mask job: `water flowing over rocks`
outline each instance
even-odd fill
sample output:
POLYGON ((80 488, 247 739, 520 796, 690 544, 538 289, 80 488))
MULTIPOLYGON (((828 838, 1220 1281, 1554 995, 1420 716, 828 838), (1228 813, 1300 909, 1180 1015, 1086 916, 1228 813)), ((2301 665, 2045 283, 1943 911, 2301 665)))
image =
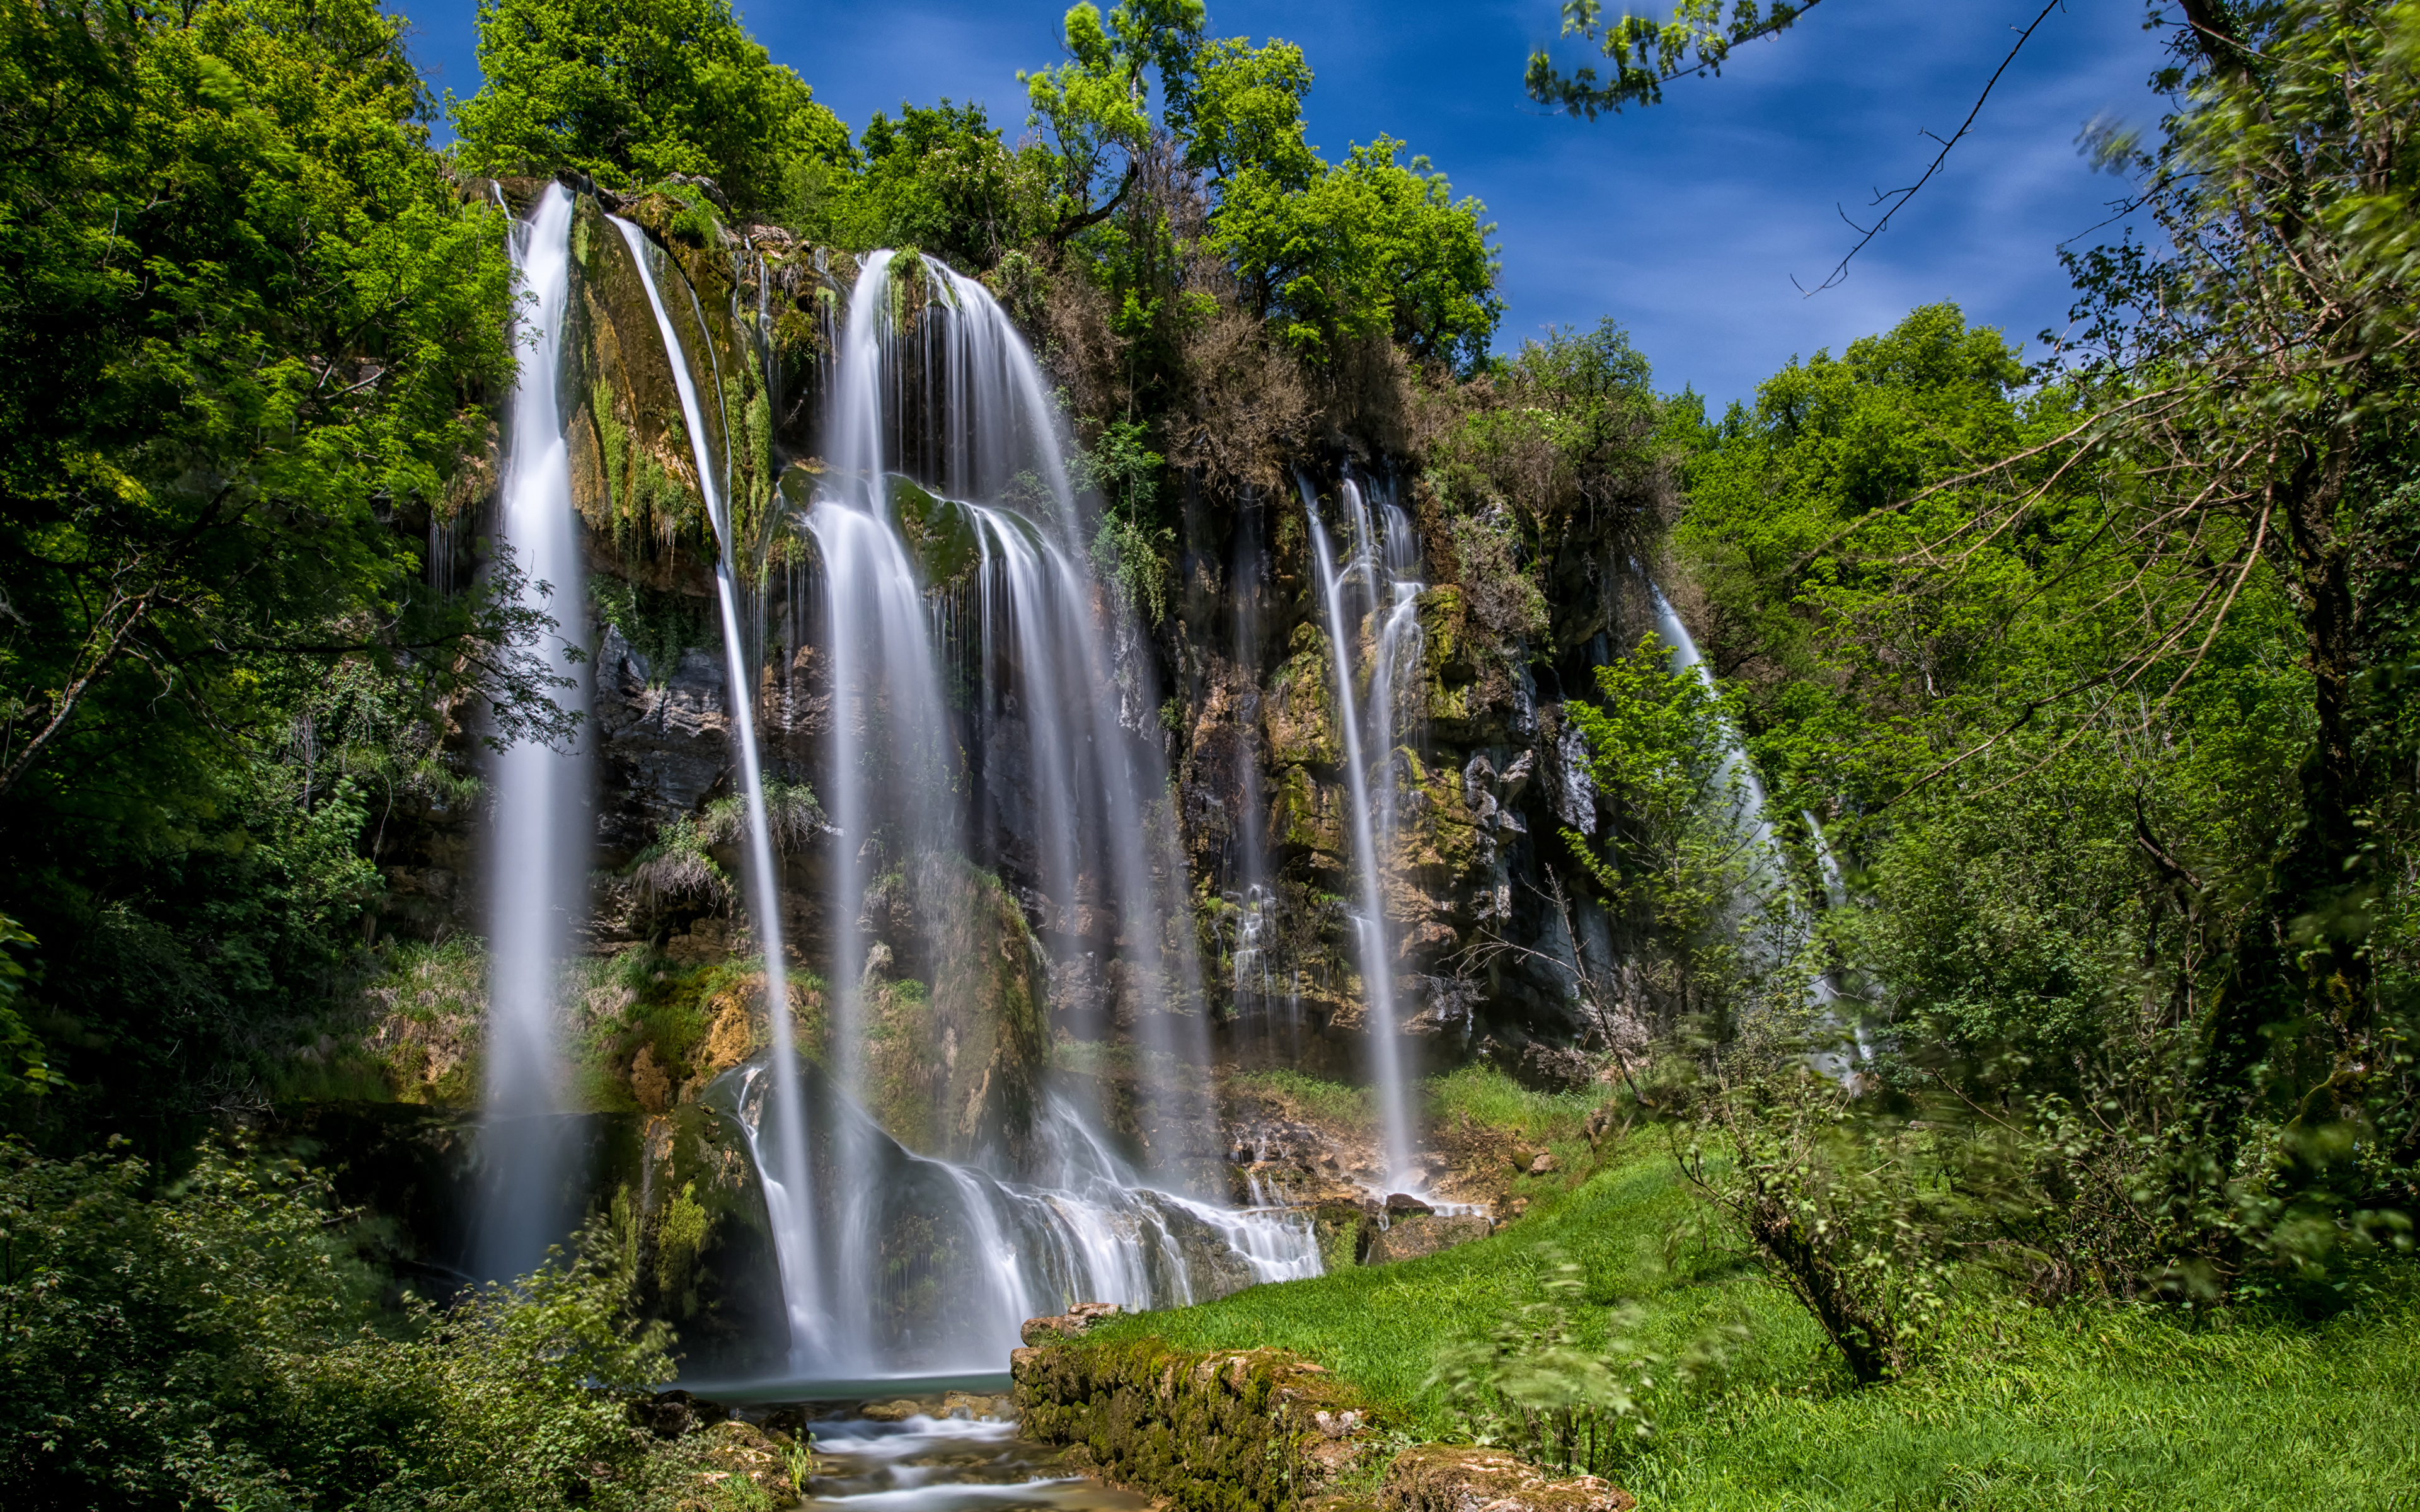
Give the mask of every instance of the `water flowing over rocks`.
MULTIPOLYGON (((1560 702, 1611 641, 1654 613, 1612 513, 1551 545, 1544 619, 1508 630, 1503 586, 1446 526, 1430 481, 1344 438, 1305 446, 1284 488, 1187 489, 1164 619, 1099 578, 1092 554, 1099 503, 1073 483, 1047 372, 981 283, 915 255, 850 256, 723 227, 708 238, 664 194, 603 201, 572 194, 556 394, 583 589, 552 608, 587 653, 580 830, 591 868, 551 1009, 558 1041, 589 1058, 559 1073, 575 1103, 613 1110, 619 1155, 563 1154, 562 1199, 629 1211, 653 1301, 701 1367, 734 1372, 981 1365, 1014 1345, 1019 1320, 1081 1298, 1161 1306, 1343 1264, 1382 1263, 1482 1235, 1515 1169, 1468 1128, 1423 1128, 1410 1090, 1423 1073, 1489 1059, 1539 1088, 1580 1087, 1609 1029, 1578 1009, 1569 965, 1609 975, 1619 949, 1603 918, 1548 907, 1545 836, 1599 819, 1560 702), (1226 1078, 1265 1068, 1374 1084, 1374 1125, 1346 1128, 1226 1089, 1226 1078), (1441 1209, 1389 1214, 1383 1195, 1410 1189, 1441 1209), (1466 951, 1488 936, 1521 947, 1479 965, 1466 951)), ((491 841, 477 805, 404 813, 390 876, 399 918, 427 935, 477 933, 504 878, 468 866, 491 841)), ((443 1103, 493 1057, 479 991, 401 986, 375 1032, 405 1096, 443 1103)), ((560 187, 505 182, 516 207, 564 203, 560 187)), ((449 544, 506 523, 494 514, 450 528, 449 544)))

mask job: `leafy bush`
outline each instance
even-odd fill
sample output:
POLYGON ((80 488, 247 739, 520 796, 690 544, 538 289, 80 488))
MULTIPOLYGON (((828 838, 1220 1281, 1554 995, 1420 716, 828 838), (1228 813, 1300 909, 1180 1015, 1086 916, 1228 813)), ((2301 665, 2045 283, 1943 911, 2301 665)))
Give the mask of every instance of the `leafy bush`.
POLYGON ((665 1506, 688 1483, 688 1458, 630 1425, 629 1402, 671 1372, 662 1324, 636 1325, 626 1305, 632 1276, 621 1244, 602 1222, 591 1223, 576 1248, 514 1286, 466 1295, 444 1311, 414 1300, 400 1317, 375 1309, 376 1278, 349 1251, 346 1220, 316 1174, 211 1147, 191 1174, 156 1191, 148 1164, 115 1151, 62 1163, 41 1159, 13 1141, 0 1145, 0 1499, 19 1508, 155 1507, 541 1509, 665 1506))

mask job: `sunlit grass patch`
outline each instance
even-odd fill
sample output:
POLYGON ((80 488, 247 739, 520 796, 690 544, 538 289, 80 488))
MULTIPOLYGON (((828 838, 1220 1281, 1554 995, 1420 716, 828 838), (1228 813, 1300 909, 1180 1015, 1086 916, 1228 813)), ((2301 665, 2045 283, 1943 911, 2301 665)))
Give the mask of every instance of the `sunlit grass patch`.
MULTIPOLYGON (((1615 1476, 1648 1507, 1729 1512, 1868 1508, 2366 1508, 2420 1507, 2420 1278, 2408 1261, 2381 1269, 2347 1291, 2347 1309, 2325 1322, 2244 1312, 2200 1317, 2165 1308, 2096 1303, 2034 1307, 1973 1276, 1923 1363, 1902 1381, 1859 1391, 1803 1309, 1701 1227, 1660 1132, 1643 1131, 1610 1148, 1606 1167, 1489 1238, 1419 1260, 1260 1288, 1205 1305, 1119 1320, 1117 1334, 1156 1334, 1180 1349, 1289 1347, 1340 1373, 1415 1438, 1452 1435, 1461 1425, 1431 1374, 1439 1349, 1538 1299, 1556 1265, 1575 1263, 1586 1280, 1582 1332, 1593 1347, 1617 1329, 1629 1351, 1668 1360, 1710 1337, 1730 1340, 1724 1364, 1683 1386, 1662 1377, 1644 1401, 1654 1430, 1619 1456, 1615 1476)), ((1506 1119, 1512 1094, 1477 1079, 1445 1093, 1506 1119)))

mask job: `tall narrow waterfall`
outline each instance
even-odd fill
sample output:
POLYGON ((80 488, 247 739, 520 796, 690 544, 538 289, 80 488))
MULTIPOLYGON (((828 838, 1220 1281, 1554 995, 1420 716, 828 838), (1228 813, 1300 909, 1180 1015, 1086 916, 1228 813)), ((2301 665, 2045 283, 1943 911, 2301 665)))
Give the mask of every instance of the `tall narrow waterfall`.
MULTIPOLYGON (((587 811, 588 755, 577 735, 568 749, 520 740, 501 753, 490 771, 496 821, 487 876, 490 1011, 479 1147, 485 1180, 470 1258, 475 1274, 498 1280, 528 1273, 574 1224, 578 1203, 565 1193, 568 1149, 563 1064, 555 1023, 560 974, 583 909, 592 825, 587 811)), ((579 654, 585 625, 581 549, 558 394, 569 282, 573 195, 550 184, 528 220, 513 227, 511 252, 520 288, 535 300, 517 324, 520 364, 510 413, 500 535, 520 575, 520 606, 552 617, 551 669, 575 682, 568 701, 584 712, 585 691, 579 654)))
MULTIPOLYGON (((1759 948, 1776 964, 1803 940, 1809 922, 1771 820, 1767 793, 1735 731, 1725 728, 1720 773, 1733 815, 1751 857, 1751 880, 1734 903, 1738 908, 1755 910, 1754 933, 1761 936, 1759 948)), ((1862 1061, 1869 1054, 1862 1016, 1851 1011, 1843 1025, 1840 1008, 1844 998, 1831 971, 1814 974, 1807 986, 1807 996, 1834 1025, 1845 1027, 1852 1039, 1849 1052, 1821 1051, 1810 1057, 1813 1067, 1828 1075, 1846 1076, 1852 1057, 1862 1061)), ((1694 677, 1712 691, 1713 679, 1687 627, 1659 589, 1649 583, 1658 637, 1668 646, 1672 671, 1694 677)), ((1838 866, 1813 814, 1803 815, 1827 896, 1835 907, 1846 902, 1838 866)))
POLYGON ((1350 478, 1342 484, 1341 508, 1353 534, 1354 555, 1339 563, 1307 479, 1301 484, 1330 646, 1350 805, 1349 816, 1361 907, 1354 921, 1367 1006, 1372 1078, 1379 1097, 1387 1180, 1397 1188, 1416 1185, 1411 1101, 1395 996, 1394 945, 1385 903, 1384 871, 1395 848, 1396 687, 1405 651, 1417 654, 1419 584, 1407 578, 1417 560, 1408 522, 1388 502, 1383 535, 1374 527, 1360 488, 1350 478), (1367 714, 1367 742, 1378 750, 1378 796, 1374 805, 1353 666, 1362 612, 1348 614, 1348 603, 1357 611, 1386 614, 1373 638, 1367 714))
POLYGON ((730 725, 747 826, 748 852, 743 891, 765 969, 765 997, 772 1046, 771 1160, 761 1162, 795 1355, 829 1326, 814 1233, 815 1204, 806 1144, 804 1102, 798 1078, 778 884, 755 724, 755 676, 743 637, 734 574, 735 542, 726 487, 715 465, 685 347, 663 301, 657 261, 660 255, 636 225, 613 218, 642 276, 678 393, 700 488, 717 536, 716 586, 726 669, 730 725))

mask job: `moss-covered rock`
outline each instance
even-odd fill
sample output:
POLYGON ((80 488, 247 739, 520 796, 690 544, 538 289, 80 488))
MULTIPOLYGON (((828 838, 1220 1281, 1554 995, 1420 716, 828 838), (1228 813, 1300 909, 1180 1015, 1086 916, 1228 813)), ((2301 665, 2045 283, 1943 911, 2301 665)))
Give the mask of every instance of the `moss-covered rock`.
POLYGON ((1490 1224, 1484 1216, 1412 1213, 1397 1218, 1370 1239, 1363 1263, 1378 1265, 1423 1257, 1488 1236, 1490 1224))
POLYGON ((1011 1359, 1017 1410, 1025 1435, 1043 1443, 1078 1446, 1104 1477, 1192 1512, 1271 1512, 1316 1493, 1371 1462, 1377 1445, 1367 1406, 1352 1388, 1297 1356, 1277 1349, 1188 1354, 1147 1337, 1022 1348, 1011 1359))
POLYGON ((878 945, 866 985, 865 1089, 869 1109, 888 1134, 920 1154, 967 1160, 992 1149, 1016 1155, 1032 1121, 1039 1080, 1050 1051, 1039 960, 1024 914, 997 877, 954 858, 932 857, 915 867, 912 888, 895 887, 927 980, 888 975, 891 946, 878 945))
POLYGON ((926 589, 953 588, 970 579, 983 559, 982 543, 975 538, 974 517, 957 501, 946 499, 917 483, 894 473, 889 479, 892 517, 899 521, 899 534, 919 572, 923 573, 926 589))
POLYGON ((1296 626, 1291 643, 1292 656, 1273 672, 1261 704, 1264 736, 1272 762, 1279 765, 1337 766, 1343 759, 1335 707, 1333 677, 1326 638, 1309 623, 1296 626))

